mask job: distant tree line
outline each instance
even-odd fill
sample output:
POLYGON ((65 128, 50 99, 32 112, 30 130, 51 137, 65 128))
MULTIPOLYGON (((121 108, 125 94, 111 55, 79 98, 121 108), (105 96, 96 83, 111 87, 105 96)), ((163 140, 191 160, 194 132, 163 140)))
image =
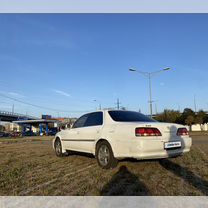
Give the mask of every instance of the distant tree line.
POLYGON ((208 123, 208 115, 202 110, 196 113, 191 109, 189 108, 185 108, 183 112, 183 113, 178 112, 180 111, 166 109, 163 113, 158 114, 153 118, 155 119, 162 122, 168 122, 181 124, 190 126, 194 124, 201 124, 208 123))

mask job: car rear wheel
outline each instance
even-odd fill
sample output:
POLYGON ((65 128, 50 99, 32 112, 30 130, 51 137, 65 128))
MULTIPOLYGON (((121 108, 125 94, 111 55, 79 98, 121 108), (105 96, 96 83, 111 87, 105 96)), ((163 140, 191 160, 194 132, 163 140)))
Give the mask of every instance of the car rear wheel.
POLYGON ((62 152, 62 147, 60 139, 56 139, 54 146, 55 152, 58 157, 63 157, 64 155, 62 152))
POLYGON ((101 167, 105 169, 113 168, 116 167, 117 163, 117 159, 114 156, 112 149, 110 145, 107 141, 102 141, 98 143, 96 150, 96 158, 99 165, 101 167))

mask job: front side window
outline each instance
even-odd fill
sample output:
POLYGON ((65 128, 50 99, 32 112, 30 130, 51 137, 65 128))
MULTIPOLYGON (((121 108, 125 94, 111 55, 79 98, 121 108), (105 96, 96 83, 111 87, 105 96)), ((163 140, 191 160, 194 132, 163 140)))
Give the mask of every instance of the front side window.
POLYGON ((88 117, 85 124, 83 125, 87 127, 88 126, 95 126, 102 125, 103 123, 103 113, 101 112, 96 112, 88 114, 88 117))
POLYGON ((84 126, 88 117, 88 114, 81 116, 74 124, 72 128, 79 128, 84 126))
POLYGON ((148 117, 138 112, 130 111, 108 111, 109 114, 114 121, 121 122, 156 122, 155 120, 148 117))

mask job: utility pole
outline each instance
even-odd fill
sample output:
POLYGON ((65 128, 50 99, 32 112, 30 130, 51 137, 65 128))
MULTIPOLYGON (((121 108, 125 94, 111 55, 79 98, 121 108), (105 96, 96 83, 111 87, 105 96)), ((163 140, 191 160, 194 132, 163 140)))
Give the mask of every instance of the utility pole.
POLYGON ((180 105, 178 103, 178 110, 180 113, 180 105))
POLYGON ((120 108, 120 104, 121 104, 119 100, 119 98, 117 98, 117 100, 116 104, 118 111, 120 108))
POLYGON ((157 115, 158 114, 157 107, 157 103, 155 101, 155 114, 157 115))
POLYGON ((14 114, 14 103, 12 106, 12 114, 14 114))
POLYGON ((151 73, 148 74, 149 84, 149 96, 150 110, 150 115, 152 118, 152 102, 153 104, 152 98, 152 94, 151 81, 151 73))

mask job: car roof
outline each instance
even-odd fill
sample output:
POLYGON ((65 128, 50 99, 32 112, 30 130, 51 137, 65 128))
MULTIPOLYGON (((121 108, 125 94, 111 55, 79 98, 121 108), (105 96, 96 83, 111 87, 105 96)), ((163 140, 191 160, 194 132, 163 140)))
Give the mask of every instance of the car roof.
POLYGON ((102 112, 115 111, 121 111, 119 112, 124 111, 128 111, 135 112, 137 111, 129 110, 115 109, 102 109, 104 110, 99 110, 88 112, 82 115, 90 114, 91 113, 102 112))

